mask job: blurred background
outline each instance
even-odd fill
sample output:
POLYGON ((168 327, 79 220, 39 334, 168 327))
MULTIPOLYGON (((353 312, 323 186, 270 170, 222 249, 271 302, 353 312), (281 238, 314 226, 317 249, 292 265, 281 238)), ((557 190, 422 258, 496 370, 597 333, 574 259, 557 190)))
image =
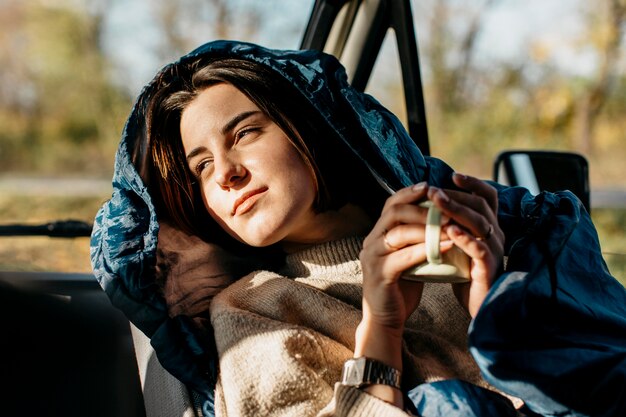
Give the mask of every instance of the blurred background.
MULTIPOLYGON (((297 49, 313 5, 311 0, 0 0, 0 223, 37 223, 60 219, 77 219, 91 222, 99 206, 110 196, 114 155, 124 123, 142 86, 164 65, 210 39, 243 39, 276 48, 297 49)), ((603 252, 613 274, 626 284, 626 57, 625 50, 626 0, 414 0, 413 7, 419 47, 432 154, 448 161, 456 170, 490 180, 494 157, 505 148, 568 150, 582 153, 590 163, 592 217, 598 228, 603 252)), ((90 272, 88 239, 0 238, 0 270, 90 272)), ((403 118, 403 96, 391 33, 367 89, 403 118)))

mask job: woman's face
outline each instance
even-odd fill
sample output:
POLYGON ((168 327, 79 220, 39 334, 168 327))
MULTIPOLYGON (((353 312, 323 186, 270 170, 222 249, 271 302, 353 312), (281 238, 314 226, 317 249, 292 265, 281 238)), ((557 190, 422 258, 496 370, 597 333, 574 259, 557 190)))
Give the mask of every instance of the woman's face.
POLYGON ((315 216, 313 205, 316 195, 313 173, 282 130, 239 90, 230 84, 220 83, 207 88, 188 104, 181 117, 180 130, 188 166, 199 182, 205 206, 211 216, 231 235, 241 241, 253 246, 267 246, 280 241, 305 242, 312 229, 315 216))

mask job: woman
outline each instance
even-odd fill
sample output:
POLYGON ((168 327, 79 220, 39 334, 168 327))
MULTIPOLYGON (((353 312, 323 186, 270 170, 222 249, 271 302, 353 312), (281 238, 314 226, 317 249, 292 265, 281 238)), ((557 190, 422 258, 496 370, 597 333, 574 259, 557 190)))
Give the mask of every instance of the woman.
MULTIPOLYGON (((147 276, 154 261, 157 218, 237 253, 265 246, 287 254, 277 269, 246 274, 216 296, 209 308, 219 359, 217 413, 256 415, 272 414, 401 415, 408 409, 423 415, 441 415, 447 405, 462 415, 514 415, 521 396, 525 412, 609 415, 624 406, 616 382, 624 372, 624 342, 617 329, 624 329, 624 289, 603 271, 594 230, 579 203, 570 194, 541 196, 533 200, 521 189, 497 189, 473 178, 455 174, 442 162, 421 156, 396 119, 374 100, 349 88, 342 70, 333 58, 313 52, 279 52, 245 44, 221 42, 208 44, 163 71, 144 92, 127 125, 114 182, 121 191, 99 214, 93 240, 94 270, 108 292, 129 310, 153 296, 147 276), (425 210, 415 204, 424 199, 432 200, 446 218, 442 251, 458 245, 472 260, 470 283, 454 287, 457 303, 450 287, 400 280, 401 272, 425 259, 424 236, 425 210), (376 380, 338 383, 343 362, 354 367, 351 357, 364 358, 378 375, 376 380), (568 261, 590 237, 597 247, 584 249, 594 261, 572 267, 568 261), (139 178, 123 165, 134 146, 134 163, 149 188, 127 186, 139 178), (126 241, 123 250, 117 249, 119 238, 130 236, 143 244, 136 257, 126 241), (133 223, 128 226, 128 213, 115 213, 124 197, 131 201, 133 223), (585 380, 588 367, 615 374, 585 380), (590 289, 581 277, 593 275, 604 287, 590 289), (523 271, 529 274, 503 273, 503 255, 507 253, 509 271, 523 271), (577 339, 591 331, 595 343, 589 346, 577 339), (465 346, 470 315, 473 319, 469 342, 473 358, 465 346), (588 358, 572 367, 572 356, 588 358), (553 378, 551 370, 568 371, 553 378), (399 190, 387 199, 383 191, 399 190), (588 388, 606 386, 604 392, 588 388), (574 327, 568 320, 580 318, 574 327)), ((178 366, 176 376, 209 394, 211 386, 204 363, 200 376, 178 366)), ((152 325, 146 332, 166 344, 172 325, 152 325)), ((208 361, 207 339, 193 342, 196 364, 208 361)), ((177 331, 194 335, 194 329, 179 318, 177 331)))

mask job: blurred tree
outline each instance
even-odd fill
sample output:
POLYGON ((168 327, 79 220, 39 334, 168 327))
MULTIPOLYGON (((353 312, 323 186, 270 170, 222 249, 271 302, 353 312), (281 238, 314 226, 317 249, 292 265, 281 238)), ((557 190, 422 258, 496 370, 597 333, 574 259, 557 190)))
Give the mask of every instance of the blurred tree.
POLYGON ((10 21, 10 30, 3 30, 0 45, 4 53, 0 55, 0 64, 5 68, 0 75, 0 85, 4 87, 0 97, 0 117, 10 128, 0 146, 0 158, 4 170, 34 170, 51 173, 76 171, 98 173, 110 171, 112 156, 103 158, 102 155, 112 155, 125 112, 129 106, 129 98, 111 84, 108 74, 108 63, 100 48, 101 30, 107 3, 102 1, 82 2, 78 8, 76 2, 64 1, 54 2, 37 1, 21 2, 10 0, 0 3, 0 16, 10 21))
MULTIPOLYGON (((273 0, 267 0, 263 2, 247 0, 171 0, 151 3, 151 7, 161 38, 158 54, 160 60, 167 63, 210 39, 234 39, 258 42, 259 33, 262 29, 264 23, 270 22, 277 12, 278 3, 273 0)), ((294 32, 300 28, 295 27, 285 29, 285 33, 294 32)))
MULTIPOLYGON (((136 61, 114 66, 112 58, 121 48, 117 45, 105 52, 103 38, 114 0, 1 0, 0 5, 0 64, 3 68, 0 78, 0 162, 3 171, 33 171, 56 174, 72 172, 110 173, 118 138, 134 94, 122 78, 124 73, 133 72, 136 61)), ((275 19, 281 9, 281 0, 256 1, 252 0, 164 0, 143 2, 150 12, 155 28, 155 42, 144 50, 146 60, 157 56, 156 68, 162 63, 168 62, 206 41, 217 38, 232 38, 255 41, 261 32, 281 19, 275 19)), ((286 18, 281 33, 294 34, 304 27, 301 21, 286 18)))
POLYGON ((594 2, 581 1, 571 6, 579 8, 569 16, 581 30, 559 33, 558 42, 551 31, 529 32, 525 42, 517 47, 516 54, 486 62, 478 42, 491 43, 484 36, 485 23, 498 12, 515 6, 515 1, 501 2, 494 0, 425 0, 413 3, 417 27, 422 29, 419 37, 430 131, 433 139, 433 152, 461 170, 481 176, 489 176, 491 159, 506 147, 576 150, 601 162, 591 177, 613 182, 622 181, 616 170, 617 156, 626 157, 626 148, 620 138, 626 124, 620 110, 626 108, 626 82, 623 53, 626 0, 601 0, 594 2), (563 55, 585 56, 593 71, 575 70, 564 65, 563 55), (598 143, 602 143, 602 151, 596 155, 598 143))
MULTIPOLYGON (((626 124, 622 121, 626 91, 623 63, 624 14, 626 0, 579 1, 581 29, 577 37, 564 40, 565 46, 587 52, 596 62, 595 71, 584 75, 568 72, 555 63, 555 46, 535 32, 511 59, 487 63, 479 50, 485 24, 495 11, 514 6, 516 1, 480 0, 421 0, 413 3, 418 28, 429 123, 435 153, 462 170, 488 176, 490 161, 497 152, 505 147, 576 148, 586 153, 601 151, 597 158, 625 154, 608 145, 618 143, 626 124)), ((111 0, 1 0, 0 5, 0 118, 0 163, 3 170, 75 171, 110 172, 115 147, 131 102, 127 86, 122 82, 113 83, 110 57, 104 54, 102 44, 103 28, 115 3, 111 0)), ((143 2, 155 23, 154 50, 145 49, 145 61, 154 54, 161 63, 170 61, 207 40, 218 38, 231 38, 276 44, 267 33, 281 25, 280 34, 296 34, 304 23, 284 16, 284 0, 163 0, 143 2)), ((389 83, 383 83, 390 92, 397 88, 389 83)), ((125 67, 117 73, 132 72, 133 68, 125 67)))
POLYGON ((29 129, 28 119, 34 112, 34 81, 30 70, 26 62, 19 57, 26 42, 26 38, 21 26, 24 19, 23 8, 17 0, 8 0, 0 4, 0 25, 3 29, 0 33, 0 65, 3 69, 0 73, 0 127, 0 162, 5 164, 19 147, 20 142, 25 141, 32 136, 27 133, 29 129))
POLYGON ((424 68, 424 89, 434 154, 448 161, 459 169, 484 177, 489 170, 492 154, 487 152, 489 142, 505 135, 500 129, 507 129, 508 114, 495 115, 494 111, 501 113, 506 109, 505 103, 492 107, 494 98, 505 99, 496 86, 498 70, 496 64, 487 69, 482 67, 478 53, 477 45, 484 26, 484 22, 490 11, 498 4, 498 0, 427 0, 413 3, 417 28, 423 28, 420 32, 420 45, 421 61, 424 68))
POLYGON ((603 0, 592 4, 587 4, 587 32, 582 34, 581 47, 590 46, 596 51, 598 63, 594 76, 587 80, 575 103, 575 132, 576 144, 579 151, 588 154, 593 153, 594 130, 601 111, 616 84, 618 75, 618 67, 622 54, 622 49, 626 19, 626 0, 603 0))
POLYGON ((423 50, 425 59, 429 64, 429 69, 432 97, 432 102, 436 108, 435 111, 445 113, 462 111, 469 105, 475 97, 474 82, 476 78, 476 68, 475 64, 477 39, 483 25, 483 20, 491 7, 498 3, 498 0, 465 1, 451 0, 431 0, 420 5, 420 9, 427 9, 426 13, 430 15, 427 22, 428 42, 423 50))

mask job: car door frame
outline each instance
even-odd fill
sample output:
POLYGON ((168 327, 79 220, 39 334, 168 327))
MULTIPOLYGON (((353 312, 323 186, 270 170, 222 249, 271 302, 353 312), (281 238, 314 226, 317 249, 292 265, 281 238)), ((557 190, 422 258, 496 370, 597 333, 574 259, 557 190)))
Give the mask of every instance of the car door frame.
POLYGON ((301 43, 301 49, 315 49, 335 55, 345 67, 351 84, 359 91, 365 91, 385 37, 391 29, 395 35, 400 64, 406 109, 407 131, 424 155, 430 155, 430 148, 422 85, 417 42, 410 0, 316 0, 301 43))

